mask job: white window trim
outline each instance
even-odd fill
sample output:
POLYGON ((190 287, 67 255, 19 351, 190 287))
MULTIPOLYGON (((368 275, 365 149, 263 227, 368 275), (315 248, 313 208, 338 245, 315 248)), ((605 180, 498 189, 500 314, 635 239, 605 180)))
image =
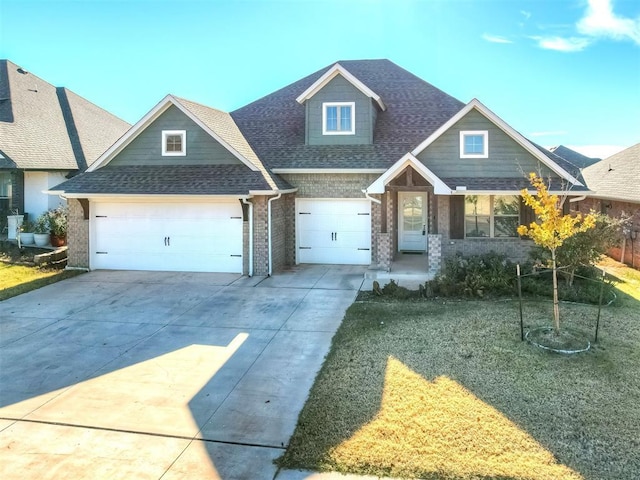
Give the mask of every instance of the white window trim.
POLYGON ((186 130, 162 130, 162 156, 186 156, 186 130), (167 136, 174 136, 179 134, 182 138, 182 151, 178 152, 171 151, 167 151, 167 136))
MULTIPOLYGON (((355 135, 355 102, 324 102, 322 105, 322 127, 323 135, 355 135), (351 106, 351 130, 345 131, 338 130, 334 131, 330 131, 326 129, 327 123, 327 108, 330 107, 340 107, 343 106, 351 106)), ((340 109, 338 108, 338 128, 340 125, 340 119, 339 115, 340 109)))
POLYGON ((467 236, 466 221, 467 214, 466 213, 466 203, 465 201, 464 224, 465 225, 464 232, 464 236, 465 240, 475 240, 498 239, 514 239, 519 237, 517 233, 513 236, 495 236, 495 217, 518 217, 518 224, 520 221, 520 212, 516 215, 496 215, 494 209, 495 197, 502 196, 518 196, 516 195, 511 195, 507 194, 505 195, 483 195, 490 197, 489 216, 490 235, 488 237, 476 236, 467 236))
POLYGON ((488 158, 489 147, 488 140, 488 131, 484 130, 482 131, 460 131, 460 158, 488 158), (472 136, 477 136, 479 135, 483 137, 484 148, 484 152, 481 154, 464 154, 464 141, 466 136, 472 136))

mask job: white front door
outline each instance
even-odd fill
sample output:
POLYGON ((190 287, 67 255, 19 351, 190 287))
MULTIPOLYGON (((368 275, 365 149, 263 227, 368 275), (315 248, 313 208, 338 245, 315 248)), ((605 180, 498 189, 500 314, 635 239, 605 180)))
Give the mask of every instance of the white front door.
POLYGON ((398 192, 398 221, 399 225, 398 232, 399 237, 398 242, 398 247, 399 251, 426 251, 427 209, 427 196, 426 192, 398 192))
POLYGON ((368 265, 371 261, 371 222, 370 201, 359 199, 297 199, 296 204, 297 263, 314 263, 368 265))

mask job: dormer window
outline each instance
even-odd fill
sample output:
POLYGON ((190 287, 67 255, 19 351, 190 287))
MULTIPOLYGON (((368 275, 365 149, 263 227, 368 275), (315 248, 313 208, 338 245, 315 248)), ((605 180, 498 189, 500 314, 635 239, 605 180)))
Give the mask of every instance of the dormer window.
POLYGON ((337 102, 333 103, 323 103, 323 135, 351 135, 355 134, 355 102, 337 102))
POLYGON ((488 158, 488 131, 460 131, 460 158, 488 158))
POLYGON ((162 156, 186 156, 186 130, 166 130, 162 132, 162 156))

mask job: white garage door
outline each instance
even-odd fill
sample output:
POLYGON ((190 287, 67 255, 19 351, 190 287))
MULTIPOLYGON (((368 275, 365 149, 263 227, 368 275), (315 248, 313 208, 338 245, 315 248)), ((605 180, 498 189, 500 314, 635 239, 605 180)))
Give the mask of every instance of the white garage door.
POLYGON ((242 230, 242 207, 237 201, 192 204, 168 203, 91 203, 92 240, 91 267, 97 269, 223 272, 242 273, 242 230))
POLYGON ((296 219, 298 258, 298 263, 317 263, 367 265, 371 263, 371 224, 370 201, 366 200, 334 199, 297 199, 296 219))

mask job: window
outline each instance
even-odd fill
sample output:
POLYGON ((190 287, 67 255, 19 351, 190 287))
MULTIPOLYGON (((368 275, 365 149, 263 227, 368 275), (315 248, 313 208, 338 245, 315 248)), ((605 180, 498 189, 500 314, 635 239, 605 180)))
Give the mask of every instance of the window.
POLYGON ((162 132, 162 156, 186 156, 186 130, 167 130, 162 132))
POLYGON ((12 184, 10 172, 0 172, 0 198, 7 198, 11 197, 12 184))
POLYGON ((323 135, 336 135, 355 134, 355 115, 355 102, 341 102, 337 103, 323 103, 323 135))
POLYGON ((519 224, 519 197, 514 195, 494 196, 471 195, 465 197, 465 237, 470 238, 479 237, 486 238, 517 237, 517 228, 519 224))
POLYGON ((488 158, 488 131, 460 131, 460 158, 488 158))

